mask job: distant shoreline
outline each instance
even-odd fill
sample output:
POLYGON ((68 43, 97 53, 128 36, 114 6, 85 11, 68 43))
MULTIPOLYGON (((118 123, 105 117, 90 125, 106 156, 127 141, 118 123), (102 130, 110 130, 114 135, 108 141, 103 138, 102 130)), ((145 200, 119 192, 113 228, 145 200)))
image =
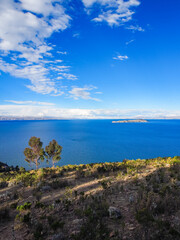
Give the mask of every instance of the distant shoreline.
POLYGON ((3 121, 41 121, 58 120, 108 120, 113 122, 114 123, 127 123, 132 122, 130 123, 139 122, 149 122, 151 120, 180 120, 180 118, 151 118, 147 120, 141 119, 131 119, 125 120, 123 119, 119 120, 111 118, 57 118, 39 117, 40 118, 32 117, 10 117, 0 116, 0 122, 3 121))
POLYGON ((53 118, 41 117, 43 118, 39 117, 40 118, 32 117, 1 117, 0 115, 0 121, 31 121, 29 120, 34 121, 40 121, 44 120, 42 121, 49 120, 64 120, 66 119, 60 118, 53 118))
POLYGON ((112 121, 112 123, 145 123, 149 122, 146 120, 141 119, 137 120, 122 120, 116 121, 112 121))

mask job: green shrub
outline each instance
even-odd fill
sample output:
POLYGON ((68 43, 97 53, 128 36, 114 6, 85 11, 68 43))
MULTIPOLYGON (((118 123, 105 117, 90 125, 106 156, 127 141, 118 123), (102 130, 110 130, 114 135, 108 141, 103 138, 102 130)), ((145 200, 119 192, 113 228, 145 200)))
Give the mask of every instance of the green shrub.
POLYGON ((26 172, 25 168, 21 167, 20 166, 19 172, 21 173, 25 173, 26 172))
POLYGON ((150 212, 147 208, 143 208, 143 209, 138 210, 136 214, 136 220, 140 223, 145 225, 149 223, 150 222, 154 221, 154 219, 150 212))
POLYGON ((17 210, 21 211, 30 209, 32 204, 33 203, 27 202, 26 201, 23 205, 19 205, 17 208, 17 210))
POLYGON ((53 189, 65 188, 65 187, 69 186, 69 182, 66 180, 57 180, 57 179, 53 181, 50 185, 53 189))
POLYGON ((48 222, 51 228, 55 231, 59 228, 63 228, 63 227, 65 223, 62 221, 55 219, 51 216, 48 216, 47 220, 48 218, 48 222))
POLYGON ((22 182, 24 186, 32 186, 37 180, 37 175, 34 173, 26 172, 21 174, 20 174, 16 176, 16 181, 18 182, 22 182))
POLYGON ((36 201, 35 208, 45 208, 46 207, 45 204, 38 201, 37 203, 36 201))
POLYGON ((37 201, 41 201, 40 200, 42 196, 42 194, 39 190, 39 188, 35 188, 34 190, 33 188, 33 196, 35 197, 37 201))
POLYGON ((27 224, 29 224, 31 219, 30 214, 30 212, 28 212, 28 213, 23 215, 19 215, 19 218, 21 222, 23 222, 27 224))
POLYGON ((107 189, 111 184, 111 181, 108 179, 104 179, 98 182, 101 184, 101 185, 103 189, 107 189))
POLYGON ((76 176, 77 180, 78 178, 82 178, 85 177, 85 171, 83 169, 79 168, 76 172, 76 176))
POLYGON ((35 228, 34 233, 34 238, 35 240, 39 240, 43 239, 43 227, 42 223, 38 223, 35 228))
POLYGON ((14 204, 13 202, 10 206, 11 209, 16 209, 18 204, 16 201, 14 204))
POLYGON ((6 181, 0 181, 0 189, 5 188, 9 185, 8 184, 6 181))
POLYGON ((84 223, 81 228, 79 233, 71 237, 75 240, 83 239, 84 240, 93 240, 91 239, 98 240, 108 240, 110 239, 109 236, 110 231, 109 230, 105 223, 104 224, 103 218, 108 216, 108 206, 106 202, 99 201, 96 199, 94 199, 90 204, 84 211, 83 213, 87 220, 84 223))
POLYGON ((60 199, 56 199, 55 202, 57 204, 61 203, 61 200, 60 199))
POLYGON ((65 223, 62 221, 53 221, 50 225, 51 228, 55 231, 59 228, 63 228, 63 227, 65 223))

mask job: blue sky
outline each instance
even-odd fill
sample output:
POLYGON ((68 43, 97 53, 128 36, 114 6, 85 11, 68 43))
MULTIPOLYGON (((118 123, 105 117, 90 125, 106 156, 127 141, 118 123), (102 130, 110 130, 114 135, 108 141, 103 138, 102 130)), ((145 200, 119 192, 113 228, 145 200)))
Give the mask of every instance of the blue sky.
POLYGON ((25 116, 75 118, 134 118, 138 117, 151 118, 180 118, 180 96, 179 92, 180 86, 180 31, 179 27, 180 21, 179 11, 180 5, 179 0, 166 1, 114 0, 39 0, 0 0, 0 116, 25 116))

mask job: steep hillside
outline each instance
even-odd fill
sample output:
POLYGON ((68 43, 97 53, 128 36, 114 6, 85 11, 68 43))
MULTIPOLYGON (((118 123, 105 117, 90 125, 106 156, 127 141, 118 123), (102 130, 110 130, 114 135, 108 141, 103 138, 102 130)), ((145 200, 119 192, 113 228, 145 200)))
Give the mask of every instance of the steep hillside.
POLYGON ((64 239, 65 240, 119 240, 124 239, 131 240, 155 240, 159 239, 168 240, 176 240, 180 239, 180 157, 172 158, 161 158, 145 160, 127 160, 120 163, 106 163, 82 165, 71 165, 60 167, 26 171, 22 168, 15 170, 0 173, 0 239, 25 240, 35 239, 58 240, 64 239))

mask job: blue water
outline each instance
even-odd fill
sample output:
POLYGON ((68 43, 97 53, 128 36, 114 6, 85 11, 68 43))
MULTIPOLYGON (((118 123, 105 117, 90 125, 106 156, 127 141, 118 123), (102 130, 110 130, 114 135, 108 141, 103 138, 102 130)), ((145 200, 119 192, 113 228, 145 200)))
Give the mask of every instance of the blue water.
MULTIPOLYGON (((7 163, 9 165, 18 165, 29 169, 29 165, 25 162, 23 153, 24 148, 28 146, 28 141, 31 136, 35 136, 40 137, 44 144, 43 147, 53 139, 57 140, 59 144, 63 146, 62 158, 59 165, 101 162, 118 161, 125 159, 150 158, 180 155, 180 120, 151 120, 147 123, 112 124, 110 120, 51 120, 49 121, 0 121, 0 161, 7 163)), ((47 166, 44 162, 41 166, 47 166)))

